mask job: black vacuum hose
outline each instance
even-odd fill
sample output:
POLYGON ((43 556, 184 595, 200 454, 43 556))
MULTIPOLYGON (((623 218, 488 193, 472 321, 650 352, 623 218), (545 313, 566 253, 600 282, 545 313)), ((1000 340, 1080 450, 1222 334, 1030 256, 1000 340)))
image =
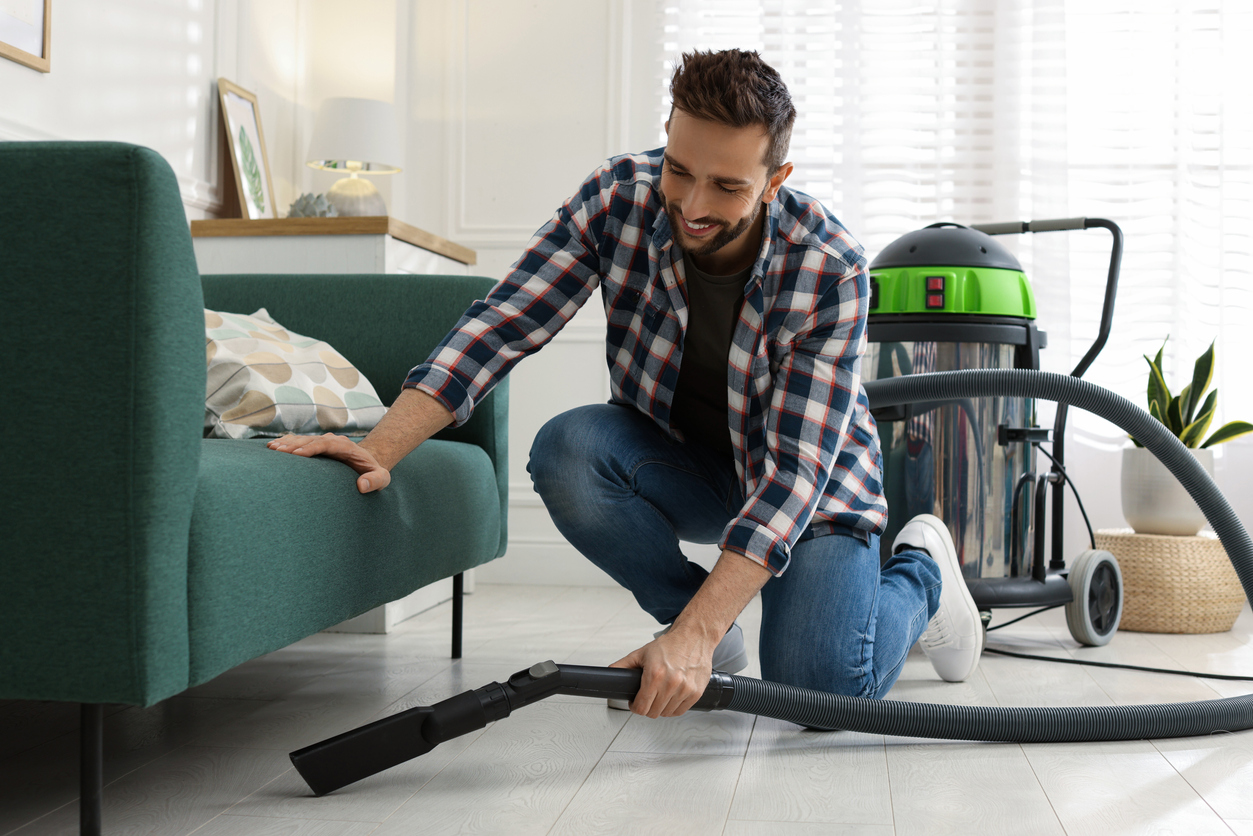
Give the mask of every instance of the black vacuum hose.
MULTIPOLYGON (((1253 728, 1253 695, 1186 703, 1096 707, 984 707, 892 701, 843 696, 714 671, 696 709, 735 711, 785 720, 810 727, 927 738, 1018 742, 1095 741, 1195 736, 1253 728)), ((632 700, 640 688, 640 670, 562 665, 547 660, 515 674, 505 683, 495 682, 432 705, 415 707, 290 753, 293 764, 316 794, 322 795, 427 752, 440 743, 508 716, 514 710, 557 693, 632 700)), ((1247 597, 1253 598, 1253 542, 1213 481, 1179 440, 1147 413, 1120 396, 1075 377, 1029 370, 969 370, 908 375, 864 383, 874 407, 992 396, 1044 399, 1080 407, 1115 423, 1151 450, 1184 485, 1216 532, 1236 570, 1247 597)))
MULTIPOLYGON (((731 693, 720 708, 785 720, 811 727, 928 738, 1028 742, 1094 741, 1192 736, 1253 728, 1253 695, 1186 703, 1095 707, 1013 708, 932 704, 848 697, 740 676, 729 676, 731 693)), ((910 403, 991 396, 1045 399, 1082 408, 1118 425, 1147 447, 1176 476, 1202 510, 1232 562, 1246 594, 1253 601, 1253 542, 1215 483, 1187 449, 1165 426, 1129 401, 1105 389, 1072 376, 1028 370, 970 370, 900 376, 863 383, 874 408, 910 403)))

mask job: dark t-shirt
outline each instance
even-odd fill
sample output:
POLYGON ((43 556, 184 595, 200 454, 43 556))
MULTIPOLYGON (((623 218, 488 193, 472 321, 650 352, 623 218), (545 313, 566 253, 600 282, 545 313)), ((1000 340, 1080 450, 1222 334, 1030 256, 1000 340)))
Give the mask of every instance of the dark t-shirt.
POLYGON ((715 276, 702 272, 685 255, 684 264, 687 287, 689 316, 671 412, 671 424, 679 428, 688 442, 703 444, 731 459, 733 453, 728 417, 728 360, 734 327, 738 320, 745 287, 751 273, 751 267, 730 276, 715 276))

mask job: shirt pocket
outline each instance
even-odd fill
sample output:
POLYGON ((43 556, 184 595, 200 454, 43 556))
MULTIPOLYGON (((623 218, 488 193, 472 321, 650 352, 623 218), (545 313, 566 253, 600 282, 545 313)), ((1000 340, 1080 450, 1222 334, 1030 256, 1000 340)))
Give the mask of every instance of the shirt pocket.
POLYGON ((640 317, 642 308, 649 294, 649 289, 646 281, 629 282, 614 286, 604 285, 606 301, 606 311, 609 322, 621 325, 628 325, 636 321, 640 317))

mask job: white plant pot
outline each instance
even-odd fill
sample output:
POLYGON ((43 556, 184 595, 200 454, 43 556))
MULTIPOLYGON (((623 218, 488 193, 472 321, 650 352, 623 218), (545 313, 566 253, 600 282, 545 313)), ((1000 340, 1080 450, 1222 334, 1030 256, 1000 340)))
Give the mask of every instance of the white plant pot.
MULTIPOLYGON (((1175 476, 1148 449, 1133 447, 1123 449, 1121 473, 1121 500, 1123 515, 1136 533, 1183 536, 1195 536, 1207 523, 1203 513, 1175 476)), ((1212 478, 1214 472, 1213 449, 1193 449, 1189 450, 1212 478)))

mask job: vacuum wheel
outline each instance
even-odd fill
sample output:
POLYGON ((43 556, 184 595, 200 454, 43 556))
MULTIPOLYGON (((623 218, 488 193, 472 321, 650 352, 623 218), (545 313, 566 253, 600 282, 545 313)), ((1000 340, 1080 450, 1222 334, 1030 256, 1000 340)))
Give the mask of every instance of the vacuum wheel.
POLYGON ((1118 629, 1123 609, 1124 591, 1122 575, 1116 559, 1111 553, 1101 550, 1086 550, 1070 566, 1068 581, 1073 597, 1072 602, 1066 605, 1067 624, 1073 637, 1082 644, 1090 646, 1102 646, 1107 644, 1118 629))

